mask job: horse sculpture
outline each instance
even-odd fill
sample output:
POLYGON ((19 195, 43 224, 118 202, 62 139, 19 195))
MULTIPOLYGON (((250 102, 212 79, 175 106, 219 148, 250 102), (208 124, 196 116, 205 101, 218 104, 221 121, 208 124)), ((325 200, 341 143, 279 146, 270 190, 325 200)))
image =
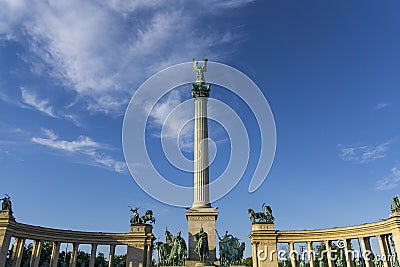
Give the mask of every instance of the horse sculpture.
POLYGON ((274 218, 272 214, 272 210, 270 206, 268 206, 264 203, 262 206, 262 212, 256 212, 252 209, 250 208, 249 207, 248 212, 250 215, 250 220, 252 223, 257 222, 272 223, 274 222, 274 218), (257 220, 259 221, 256 221, 257 220))
POLYGON ((166 237, 166 243, 160 242, 156 242, 156 247, 158 251, 159 261, 161 265, 166 266, 181 266, 185 265, 185 260, 187 256, 187 248, 186 244, 184 240, 181 236, 180 230, 175 237, 166 229, 165 235, 166 237))
POLYGON ((154 219, 152 210, 147 210, 145 213, 145 215, 139 218, 139 224, 144 224, 149 221, 152 223, 155 223, 155 217, 154 219))

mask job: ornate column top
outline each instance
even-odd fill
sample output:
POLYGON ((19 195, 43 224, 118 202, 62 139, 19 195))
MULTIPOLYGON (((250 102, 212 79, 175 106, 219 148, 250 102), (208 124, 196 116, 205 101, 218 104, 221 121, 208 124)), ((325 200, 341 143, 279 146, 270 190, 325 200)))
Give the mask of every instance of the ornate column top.
POLYGON ((195 60, 195 58, 193 58, 193 71, 196 72, 196 79, 195 83, 192 84, 192 94, 193 98, 202 97, 209 97, 211 84, 206 84, 204 74, 206 71, 208 59, 204 58, 203 61, 203 66, 199 66, 199 61, 195 60))

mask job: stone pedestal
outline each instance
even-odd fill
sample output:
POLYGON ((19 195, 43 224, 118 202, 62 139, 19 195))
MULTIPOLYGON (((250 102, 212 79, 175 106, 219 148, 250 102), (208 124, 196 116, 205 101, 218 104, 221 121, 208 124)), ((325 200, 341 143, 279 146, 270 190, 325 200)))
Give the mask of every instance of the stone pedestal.
POLYGON ((252 231, 249 236, 252 245, 252 249, 253 267, 278 267, 277 248, 277 234, 274 228, 274 224, 264 223, 252 223, 252 231))
POLYGON ((194 238, 194 235, 199 232, 201 227, 208 235, 209 257, 206 261, 205 265, 213 264, 216 259, 216 222, 218 215, 218 211, 213 208, 205 208, 193 209, 193 208, 185 213, 188 224, 188 258, 186 262, 186 266, 193 266, 197 263, 199 263, 199 257, 195 252, 196 242, 194 238))
POLYGON ((152 252, 153 248, 153 241, 156 239, 152 233, 152 226, 147 224, 140 224, 138 225, 131 225, 130 230, 130 237, 128 243, 126 263, 126 267, 151 267, 151 260, 152 254, 148 251, 152 252))

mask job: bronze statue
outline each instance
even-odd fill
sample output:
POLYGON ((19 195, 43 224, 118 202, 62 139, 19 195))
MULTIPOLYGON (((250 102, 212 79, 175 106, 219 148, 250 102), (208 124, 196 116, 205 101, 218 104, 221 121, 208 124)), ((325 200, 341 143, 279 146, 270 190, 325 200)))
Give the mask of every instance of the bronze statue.
POLYGON ((154 219, 152 210, 147 210, 144 216, 139 217, 138 208, 133 209, 129 206, 132 213, 132 216, 130 220, 131 225, 140 224, 146 224, 149 220, 151 223, 155 223, 155 217, 154 219))
POLYGON ((230 234, 229 235, 227 230, 222 238, 219 235, 217 231, 216 232, 219 240, 219 244, 220 260, 221 265, 228 266, 233 264, 238 265, 242 264, 243 254, 245 248, 245 244, 244 242, 240 243, 238 238, 235 237, 230 234))
POLYGON ((393 212, 397 212, 400 211, 400 196, 396 196, 392 198, 391 210, 392 214, 393 212))
POLYGON ((166 239, 166 243, 160 242, 156 242, 156 248, 158 251, 159 260, 161 265, 166 266, 185 266, 185 260, 187 256, 187 248, 186 244, 184 240, 181 236, 181 231, 179 231, 175 237, 169 232, 167 227, 165 233, 166 239))
POLYGON ((259 222, 266 223, 274 223, 274 219, 275 219, 272 214, 272 210, 270 206, 268 206, 264 203, 262 206, 262 212, 256 212, 252 209, 250 208, 249 207, 248 212, 250 215, 250 219, 251 223, 259 222))
POLYGON ((201 262, 205 262, 206 257, 208 257, 209 250, 208 243, 208 234, 204 231, 202 227, 201 227, 199 232, 194 235, 194 238, 196 242, 195 252, 198 254, 201 262))
POLYGON ((12 209, 12 204, 10 198, 10 196, 6 194, 5 193, 5 197, 2 198, 2 210, 7 211, 8 211, 11 216, 13 212, 12 209))

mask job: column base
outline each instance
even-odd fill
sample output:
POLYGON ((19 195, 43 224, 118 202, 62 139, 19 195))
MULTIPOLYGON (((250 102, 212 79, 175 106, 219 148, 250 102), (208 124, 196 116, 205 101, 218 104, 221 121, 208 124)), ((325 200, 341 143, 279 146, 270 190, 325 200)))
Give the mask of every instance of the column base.
POLYGON ((204 266, 208 266, 213 265, 216 260, 216 222, 219 212, 215 209, 210 207, 208 208, 191 208, 189 211, 185 212, 186 218, 188 222, 188 256, 186 265, 194 266, 198 263, 201 263, 199 257, 195 252, 196 242, 194 238, 194 235, 199 232, 201 227, 208 234, 209 256, 205 261, 204 266))

